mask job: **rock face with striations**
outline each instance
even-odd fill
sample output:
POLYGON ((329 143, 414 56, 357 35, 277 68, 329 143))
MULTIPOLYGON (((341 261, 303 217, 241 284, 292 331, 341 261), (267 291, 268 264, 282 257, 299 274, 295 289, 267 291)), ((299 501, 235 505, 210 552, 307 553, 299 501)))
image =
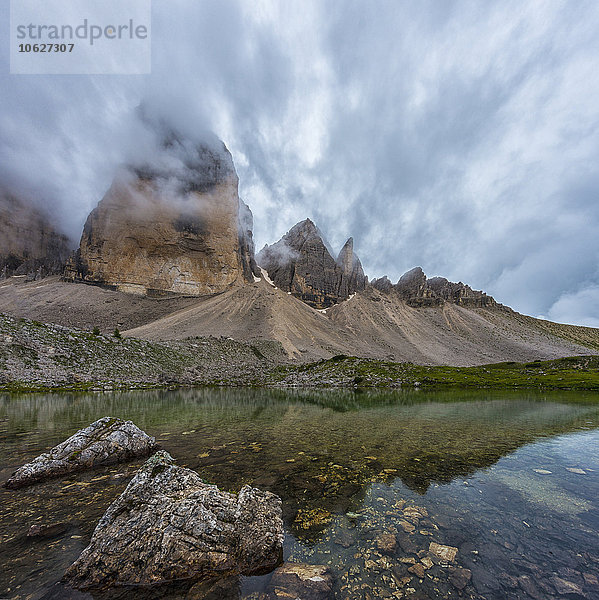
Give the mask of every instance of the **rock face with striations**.
POLYGON ((195 472, 175 465, 168 452, 159 451, 142 466, 120 497, 113 502, 97 525, 89 545, 65 574, 64 581, 77 589, 103 590, 125 586, 154 587, 180 580, 205 581, 216 577, 268 573, 280 564, 282 557, 283 529, 281 500, 274 494, 246 486, 237 494, 222 492, 215 486, 206 484, 195 472))
POLYGON ((70 252, 68 238, 57 232, 48 219, 40 210, 15 195, 0 189, 0 278, 16 275, 26 275, 30 279, 39 279, 45 276, 62 272, 70 252))
POLYGON ((360 259, 353 253, 353 237, 350 237, 345 243, 338 256, 336 262, 341 268, 342 274, 339 291, 340 298, 346 298, 357 291, 365 289, 367 282, 367 278, 364 274, 360 259))
POLYGON ((122 462, 150 454, 156 447, 155 438, 148 435, 131 422, 112 417, 103 417, 75 434, 60 444, 20 468, 5 482, 4 486, 11 489, 19 488, 52 478, 108 464, 122 462))
POLYGON ((372 281, 371 285, 380 291, 388 293, 394 292, 411 307, 439 306, 446 302, 452 303, 467 307, 492 307, 497 306, 495 299, 481 291, 474 290, 469 286, 461 282, 457 283, 449 282, 446 278, 438 277, 428 279, 420 267, 415 267, 403 275, 394 286, 386 276, 372 281))
POLYGON ((161 135, 157 158, 143 164, 130 166, 117 176, 110 189, 87 219, 76 255, 70 260, 65 273, 66 280, 97 284, 140 295, 165 295, 176 294, 196 296, 222 292, 236 282, 253 281, 253 275, 258 273, 253 257, 252 224, 251 211, 238 197, 238 178, 229 152, 221 141, 211 137, 200 143, 192 142, 167 129, 161 135))
POLYGON ((280 289, 288 291, 311 306, 318 309, 326 308, 339 301, 347 299, 350 295, 365 288, 367 279, 364 275, 360 261, 353 251, 353 238, 348 240, 335 261, 321 232, 309 218, 293 227, 282 239, 270 246, 266 245, 257 256, 257 263, 266 270, 270 278, 280 289))

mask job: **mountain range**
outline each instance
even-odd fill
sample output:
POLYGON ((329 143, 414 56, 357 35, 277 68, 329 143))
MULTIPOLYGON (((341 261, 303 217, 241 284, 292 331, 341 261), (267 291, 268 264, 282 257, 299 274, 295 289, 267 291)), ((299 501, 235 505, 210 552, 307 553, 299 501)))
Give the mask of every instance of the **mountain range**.
POLYGON ((152 340, 174 340, 197 336, 226 336, 240 341, 271 340, 279 342, 290 359, 304 361, 344 354, 423 364, 472 365, 511 360, 522 361, 595 353, 599 346, 599 330, 551 323, 518 314, 485 293, 440 277, 427 278, 420 266, 408 271, 394 284, 386 276, 369 282, 350 237, 336 256, 322 231, 309 218, 295 225, 278 241, 254 254, 252 213, 239 197, 237 176, 230 153, 216 137, 194 143, 176 131, 161 131, 158 153, 144 163, 123 165, 106 194, 87 218, 78 248, 69 257, 67 239, 51 226, 51 219, 20 197, 7 193, 0 194, 0 311, 11 315, 83 328, 120 329, 125 335, 152 340))

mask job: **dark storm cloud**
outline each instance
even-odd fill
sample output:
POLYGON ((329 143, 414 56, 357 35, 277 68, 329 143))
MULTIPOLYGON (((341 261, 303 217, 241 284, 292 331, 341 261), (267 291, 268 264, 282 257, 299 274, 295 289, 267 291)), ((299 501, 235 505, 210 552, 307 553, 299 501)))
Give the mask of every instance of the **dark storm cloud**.
POLYGON ((151 76, 114 77, 1 76, 0 177, 57 208, 66 229, 76 238, 86 215, 108 187, 117 164, 143 152, 146 135, 132 124, 132 115, 140 101, 187 133, 212 128, 231 149, 240 179, 240 192, 254 212, 256 244, 272 243, 300 219, 312 217, 337 250, 350 235, 369 276, 388 275, 394 280, 413 266, 485 289, 500 301, 526 313, 572 322, 599 324, 599 203, 596 198, 599 188, 599 39, 599 6, 594 2, 353 2, 349 1, 211 2, 153 0, 153 71, 151 76))

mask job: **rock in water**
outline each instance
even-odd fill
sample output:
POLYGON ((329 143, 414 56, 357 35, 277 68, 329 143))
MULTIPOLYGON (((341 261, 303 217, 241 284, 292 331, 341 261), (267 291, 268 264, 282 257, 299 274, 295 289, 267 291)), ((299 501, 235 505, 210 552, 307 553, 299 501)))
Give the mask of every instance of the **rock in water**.
POLYGON ((177 466, 167 452, 159 451, 142 466, 120 497, 113 502, 97 525, 89 545, 65 574, 64 582, 78 589, 102 590, 120 586, 154 586, 180 580, 203 581, 220 576, 262 574, 270 571, 280 564, 282 555, 283 529, 281 499, 271 493, 244 486, 238 495, 219 491, 216 486, 207 484, 193 471, 177 466))
POLYGON ((222 292, 236 282, 253 281, 253 274, 259 274, 253 258, 252 224, 251 211, 238 197, 238 179, 230 153, 221 141, 210 135, 205 135, 200 143, 192 142, 179 134, 152 124, 158 129, 159 148, 151 161, 138 165, 130 165, 116 178, 108 192, 89 216, 85 224, 78 252, 69 261, 64 276, 65 280, 96 284, 135 294, 157 296, 176 294, 196 296, 222 292))
POLYGON ((339 301, 347 299, 351 294, 365 288, 367 281, 358 258, 353 252, 353 238, 348 239, 336 261, 322 233, 309 218, 296 225, 276 243, 270 246, 266 245, 257 256, 257 261, 268 273, 269 277, 277 287, 292 294, 311 306, 318 309, 326 308, 339 301))
POLYGON ((5 482, 4 487, 15 489, 48 479, 64 475, 71 472, 80 471, 112 463, 122 462, 150 454, 156 447, 155 438, 148 435, 131 422, 112 417, 103 417, 75 434, 60 444, 20 468, 5 482))
POLYGON ((333 579, 330 569, 323 565, 314 565, 299 563, 286 563, 274 571, 270 583, 272 597, 276 600, 290 599, 321 600, 330 600, 333 596, 333 579))
POLYGON ((27 532, 26 537, 33 538, 49 538, 61 535, 67 531, 68 527, 67 523, 56 523, 48 525, 44 524, 38 525, 32 525, 27 532))

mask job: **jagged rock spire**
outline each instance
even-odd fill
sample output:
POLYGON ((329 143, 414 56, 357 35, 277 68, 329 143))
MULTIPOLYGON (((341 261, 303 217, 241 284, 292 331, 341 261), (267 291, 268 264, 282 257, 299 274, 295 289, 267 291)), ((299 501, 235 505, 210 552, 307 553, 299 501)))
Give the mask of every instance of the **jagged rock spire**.
POLYGON ((453 283, 442 277, 427 278, 421 267, 415 267, 401 276, 397 283, 393 285, 386 276, 372 281, 372 286, 381 291, 387 293, 395 292, 409 305, 414 307, 429 306, 438 306, 448 302, 470 307, 483 307, 496 306, 497 304, 494 298, 481 291, 474 290, 461 282, 453 283))
POLYGON ((360 262, 353 252, 353 238, 348 240, 335 261, 330 247, 321 231, 309 218, 297 224, 275 244, 263 248, 257 256, 257 262, 267 271, 270 278, 278 287, 293 294, 315 308, 325 308, 337 302, 348 298, 352 293, 365 287, 366 281, 360 262))
POLYGON ((339 294, 342 297, 346 297, 365 288, 367 281, 360 261, 353 251, 353 239, 351 236, 345 243, 338 256, 336 262, 341 267, 342 271, 339 294))

